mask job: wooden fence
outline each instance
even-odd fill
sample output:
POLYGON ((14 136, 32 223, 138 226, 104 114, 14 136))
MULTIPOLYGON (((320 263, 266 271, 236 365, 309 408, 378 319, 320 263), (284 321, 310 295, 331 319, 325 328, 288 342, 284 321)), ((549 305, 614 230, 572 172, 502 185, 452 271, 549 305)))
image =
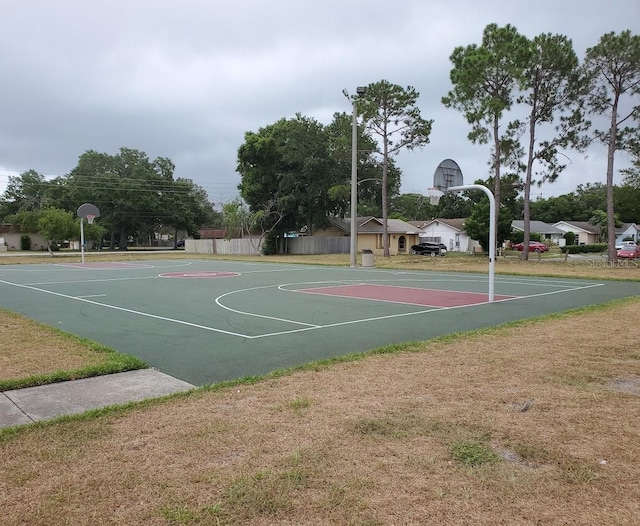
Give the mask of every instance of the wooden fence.
MULTIPOLYGON (((263 241, 258 238, 227 239, 189 239, 185 240, 185 252, 200 254, 245 255, 260 255, 263 241)), ((295 238, 284 238, 280 240, 280 250, 285 253, 299 255, 322 254, 335 254, 350 253, 350 237, 317 237, 309 236, 295 238)))

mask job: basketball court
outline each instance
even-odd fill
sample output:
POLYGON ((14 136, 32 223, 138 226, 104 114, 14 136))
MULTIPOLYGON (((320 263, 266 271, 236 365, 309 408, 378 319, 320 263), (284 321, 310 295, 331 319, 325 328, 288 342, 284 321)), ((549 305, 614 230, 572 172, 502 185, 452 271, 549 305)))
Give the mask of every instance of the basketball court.
POLYGON ((428 339, 451 333, 495 325, 640 294, 640 283, 503 276, 496 276, 494 301, 489 303, 487 275, 420 271, 399 271, 370 268, 346 268, 208 260, 123 262, 73 262, 62 260, 44 265, 4 265, 0 267, 0 306, 66 331, 95 341, 125 353, 137 356, 159 371, 196 385, 267 373, 274 370, 363 351, 388 344, 428 339))

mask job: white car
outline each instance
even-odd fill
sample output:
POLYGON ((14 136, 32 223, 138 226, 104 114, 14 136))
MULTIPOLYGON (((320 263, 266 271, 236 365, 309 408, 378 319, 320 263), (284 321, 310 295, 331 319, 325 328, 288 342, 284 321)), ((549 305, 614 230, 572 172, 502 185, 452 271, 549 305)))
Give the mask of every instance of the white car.
POLYGON ((620 241, 622 242, 618 242, 614 245, 616 250, 620 250, 626 247, 635 247, 636 243, 633 241, 620 241))

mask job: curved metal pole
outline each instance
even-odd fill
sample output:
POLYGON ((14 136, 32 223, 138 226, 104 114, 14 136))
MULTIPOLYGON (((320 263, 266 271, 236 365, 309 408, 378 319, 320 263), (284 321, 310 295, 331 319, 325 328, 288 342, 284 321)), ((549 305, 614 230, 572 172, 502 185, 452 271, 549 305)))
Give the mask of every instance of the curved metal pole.
POLYGON ((454 186, 447 188, 447 191, 454 192, 468 190, 481 190, 488 196, 490 205, 489 242, 489 303, 494 302, 495 267, 496 232, 496 224, 495 215, 496 205, 493 193, 486 186, 475 184, 468 185, 454 186))

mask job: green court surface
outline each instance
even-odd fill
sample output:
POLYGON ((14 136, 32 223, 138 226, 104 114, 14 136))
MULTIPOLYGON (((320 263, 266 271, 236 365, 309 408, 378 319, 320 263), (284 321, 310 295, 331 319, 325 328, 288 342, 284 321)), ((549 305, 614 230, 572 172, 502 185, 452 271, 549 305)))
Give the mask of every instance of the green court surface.
POLYGON ((506 276, 495 276, 495 302, 487 303, 488 281, 487 275, 276 264, 202 260, 185 261, 148 261, 121 263, 60 263, 40 265, 8 265, 0 267, 0 306, 71 333, 94 340, 119 351, 139 357, 158 370, 199 386, 251 375, 262 375, 274 370, 366 350, 388 344, 425 339, 599 303, 640 294, 639 282, 596 281, 506 276))

